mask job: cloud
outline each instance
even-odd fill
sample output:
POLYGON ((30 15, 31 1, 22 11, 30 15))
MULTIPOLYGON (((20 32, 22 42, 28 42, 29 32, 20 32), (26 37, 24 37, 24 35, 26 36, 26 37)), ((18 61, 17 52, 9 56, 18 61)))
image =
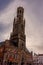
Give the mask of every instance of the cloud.
POLYGON ((0 0, 0 11, 1 11, 7 7, 13 0, 0 0))
POLYGON ((10 30, 11 24, 9 24, 7 25, 8 24, 4 25, 6 24, 0 23, 0 33, 4 32, 2 33, 6 32, 4 31, 8 32, 8 27, 10 30))
MULTIPOLYGON (((0 4, 2 9, 0 10, 2 12, 0 13, 0 41, 4 40, 10 37, 9 36, 12 30, 12 27, 13 27, 13 20, 16 15, 16 10, 18 6, 20 6, 20 5, 24 7, 24 17, 26 19, 26 45, 28 49, 33 50, 33 51, 38 53, 38 52, 40 53, 41 52, 42 53, 43 52, 42 49, 43 49, 43 0, 14 0, 12 1, 10 0, 8 2, 6 2, 6 4, 4 5, 4 3, 1 1, 3 3, 3 5, 2 4, 0 4), (10 4, 8 5, 8 4, 10 4), (4 5, 4 6, 3 5, 4 5), (6 6, 6 7, 5 7, 6 6)), ((5 1, 5 0, 4 0, 5 1)))

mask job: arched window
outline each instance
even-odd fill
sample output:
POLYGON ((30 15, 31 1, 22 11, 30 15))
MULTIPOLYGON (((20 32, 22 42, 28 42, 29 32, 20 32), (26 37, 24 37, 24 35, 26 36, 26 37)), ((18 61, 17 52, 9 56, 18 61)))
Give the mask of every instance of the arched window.
POLYGON ((21 14, 21 9, 20 12, 21 14))
POLYGON ((24 48, 24 44, 22 42, 21 47, 22 50, 24 48))

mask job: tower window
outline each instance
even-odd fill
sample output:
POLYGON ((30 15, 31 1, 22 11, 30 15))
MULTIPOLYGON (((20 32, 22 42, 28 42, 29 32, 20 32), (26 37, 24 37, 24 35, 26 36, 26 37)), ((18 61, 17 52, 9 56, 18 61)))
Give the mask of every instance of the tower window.
POLYGON ((21 14, 21 9, 20 12, 21 14))
POLYGON ((24 45, 22 42, 22 47, 23 49, 24 45))
POLYGON ((23 48, 23 43, 22 46, 23 48))

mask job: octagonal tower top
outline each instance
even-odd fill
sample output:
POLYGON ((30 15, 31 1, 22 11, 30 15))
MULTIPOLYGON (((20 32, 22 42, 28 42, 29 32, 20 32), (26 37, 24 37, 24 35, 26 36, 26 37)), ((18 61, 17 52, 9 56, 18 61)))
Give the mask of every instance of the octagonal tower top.
POLYGON ((17 17, 19 18, 23 18, 24 10, 24 8, 22 7, 18 7, 17 10, 17 17))

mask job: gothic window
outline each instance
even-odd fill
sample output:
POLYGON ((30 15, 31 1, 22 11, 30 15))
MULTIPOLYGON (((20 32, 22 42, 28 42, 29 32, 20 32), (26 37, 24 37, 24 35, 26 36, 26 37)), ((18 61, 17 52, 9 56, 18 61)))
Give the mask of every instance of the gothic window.
POLYGON ((23 49, 24 45, 22 42, 22 47, 23 49))
POLYGON ((21 9, 20 12, 21 14, 21 9))
POLYGON ((29 63, 27 63, 27 65, 32 65, 29 63))
POLYGON ((21 25, 21 30, 22 34, 24 32, 24 28, 22 23, 21 25))
POLYGON ((21 19, 20 15, 18 19, 19 20, 18 23, 21 19))

